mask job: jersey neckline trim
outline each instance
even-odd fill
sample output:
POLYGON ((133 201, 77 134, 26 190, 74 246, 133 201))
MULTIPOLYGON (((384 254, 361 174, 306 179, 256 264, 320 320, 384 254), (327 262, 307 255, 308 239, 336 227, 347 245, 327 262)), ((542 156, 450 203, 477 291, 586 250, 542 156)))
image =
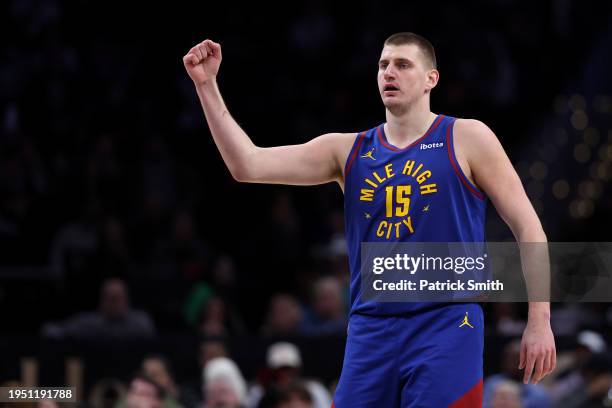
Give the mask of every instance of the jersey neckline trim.
POLYGON ((445 115, 439 114, 434 120, 427 131, 420 137, 409 145, 403 148, 399 148, 395 146, 388 142, 384 129, 384 123, 378 126, 377 132, 380 142, 384 146, 388 149, 395 152, 402 152, 406 151, 422 142, 425 138, 429 136, 439 125, 445 115))

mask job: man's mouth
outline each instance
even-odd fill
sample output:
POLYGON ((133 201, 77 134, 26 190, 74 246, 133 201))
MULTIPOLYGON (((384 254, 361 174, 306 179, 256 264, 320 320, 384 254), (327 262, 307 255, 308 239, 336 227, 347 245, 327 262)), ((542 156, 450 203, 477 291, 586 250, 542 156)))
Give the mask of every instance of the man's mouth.
POLYGON ((397 86, 390 84, 388 84, 384 86, 383 91, 386 94, 391 94, 399 91, 399 88, 397 86))

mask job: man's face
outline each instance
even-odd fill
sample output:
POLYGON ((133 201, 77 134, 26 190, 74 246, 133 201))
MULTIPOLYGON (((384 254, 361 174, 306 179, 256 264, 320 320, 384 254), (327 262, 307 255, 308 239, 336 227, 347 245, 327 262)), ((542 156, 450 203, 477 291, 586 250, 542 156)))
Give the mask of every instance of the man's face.
POLYGON ((344 312, 343 308, 341 295, 339 286, 330 283, 320 288, 316 294, 314 307, 320 316, 327 319, 332 319, 336 318, 344 312))
POLYGON ((161 401, 156 389, 153 385, 146 382, 140 379, 134 379, 130 385, 126 398, 126 408, 161 408, 161 401))
POLYGON ((143 370, 146 374, 149 377, 158 384, 162 386, 167 391, 172 385, 172 379, 169 374, 165 365, 162 361, 156 358, 147 358, 143 363, 143 370))
POLYGON ((285 366, 287 367, 279 367, 273 371, 274 379, 275 383, 281 387, 288 386, 292 382, 296 380, 299 376, 299 368, 294 367, 285 366))
POLYGON ((124 285, 117 281, 111 281, 106 283, 102 291, 101 300, 101 311, 108 319, 120 319, 125 317, 129 309, 129 303, 127 293, 124 285))
POLYGON ((378 66, 378 88, 385 107, 392 110, 409 105, 437 84, 438 72, 431 67, 418 47, 412 43, 405 45, 385 45, 382 51, 378 66))
POLYGON ((206 386, 206 401, 204 405, 207 408, 239 408, 241 404, 237 394, 225 380, 215 380, 206 386))

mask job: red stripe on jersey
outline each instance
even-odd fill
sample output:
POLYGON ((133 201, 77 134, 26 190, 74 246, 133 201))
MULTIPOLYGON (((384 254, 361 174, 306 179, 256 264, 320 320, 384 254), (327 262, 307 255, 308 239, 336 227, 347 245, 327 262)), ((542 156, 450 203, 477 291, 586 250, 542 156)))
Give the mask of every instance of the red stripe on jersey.
POLYGON ((453 154, 454 149, 454 145, 451 145, 450 136, 450 131, 454 123, 452 123, 447 127, 446 134, 446 140, 447 148, 449 159, 455 172, 459 178, 461 182, 465 185, 470 192, 480 199, 484 199, 484 195, 479 191, 474 188, 468 181, 466 177, 460 169, 457 161, 453 154))
POLYGON ((482 377, 477 384, 476 384, 462 396, 451 404, 448 408, 481 408, 483 403, 483 382, 482 377))
POLYGON ((350 171, 351 168, 354 160, 356 157, 359 151, 361 145, 366 134, 366 132, 363 132, 358 136, 359 138, 355 147, 352 153, 346 168, 344 176, 346 180, 346 177, 350 171))

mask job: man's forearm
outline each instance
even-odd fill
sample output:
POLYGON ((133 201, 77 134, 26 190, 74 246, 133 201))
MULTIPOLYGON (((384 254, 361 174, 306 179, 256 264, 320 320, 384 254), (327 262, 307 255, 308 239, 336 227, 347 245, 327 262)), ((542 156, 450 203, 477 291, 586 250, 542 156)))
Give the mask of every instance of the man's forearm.
POLYGON ((526 228, 518 233, 517 238, 521 247, 521 258, 529 295, 529 303, 528 320, 533 321, 550 321, 550 304, 549 300, 550 276, 550 272, 547 242, 547 237, 538 222, 538 225, 531 228, 526 228))
POLYGON ((216 145, 220 152, 223 159, 234 178, 240 180, 244 178, 248 172, 248 164, 251 156, 256 151, 256 147, 248 136, 240 127, 230 114, 223 100, 216 81, 212 80, 196 85, 196 89, 211 133, 216 145))

